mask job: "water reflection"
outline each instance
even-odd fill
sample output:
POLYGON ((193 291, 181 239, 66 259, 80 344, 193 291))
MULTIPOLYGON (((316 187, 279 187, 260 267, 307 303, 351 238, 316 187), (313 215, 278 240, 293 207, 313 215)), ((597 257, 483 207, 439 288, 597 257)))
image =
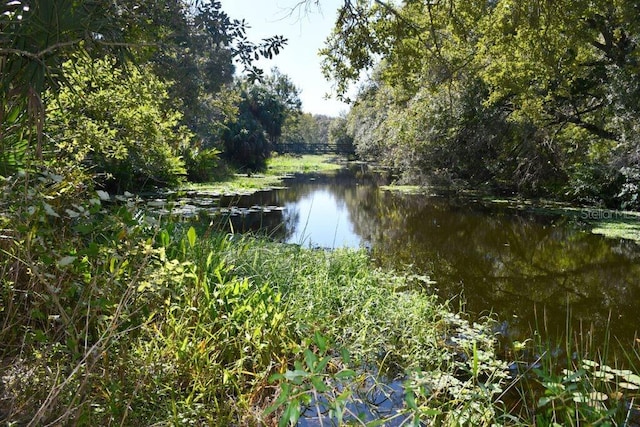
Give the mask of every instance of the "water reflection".
POLYGON ((262 230, 277 240, 314 246, 329 247, 345 246, 370 248, 375 261, 381 265, 428 275, 436 283, 430 290, 455 304, 465 302, 467 311, 481 315, 493 312, 504 322, 504 330, 514 340, 530 336, 531 329, 546 330, 554 337, 561 337, 566 331, 567 306, 570 310, 574 330, 578 331, 583 320, 583 338, 588 338, 588 328, 593 324, 595 335, 603 335, 609 322, 611 331, 626 343, 635 337, 640 309, 640 249, 635 243, 611 240, 585 232, 564 217, 542 216, 474 202, 439 197, 411 196, 379 191, 377 178, 364 174, 357 175, 344 171, 331 176, 305 176, 289 180, 286 189, 258 193, 254 195, 217 200, 216 218, 231 225, 235 231, 262 230))
POLYGON ((585 321, 584 329, 593 324, 597 335, 604 334, 611 312, 611 330, 622 337, 632 338, 636 330, 640 303, 640 252, 635 244, 624 241, 615 241, 587 233, 560 217, 544 217, 466 202, 454 202, 445 199, 403 196, 385 193, 379 196, 378 210, 370 213, 376 225, 369 224, 373 238, 374 253, 380 263, 396 267, 410 265, 418 271, 427 273, 437 282, 436 291, 444 298, 456 301, 461 293, 469 311, 480 314, 492 310, 508 321, 513 338, 521 338, 530 334, 529 328, 545 329, 553 336, 561 336, 566 330, 567 306, 571 312, 574 330, 578 330, 580 320, 585 321))
POLYGON ((290 243, 295 243, 307 246, 317 246, 326 248, 345 247, 358 247, 361 241, 360 237, 354 233, 352 222, 344 201, 337 199, 329 187, 325 185, 293 202, 285 203, 285 216, 293 229, 291 235, 285 240, 290 243))

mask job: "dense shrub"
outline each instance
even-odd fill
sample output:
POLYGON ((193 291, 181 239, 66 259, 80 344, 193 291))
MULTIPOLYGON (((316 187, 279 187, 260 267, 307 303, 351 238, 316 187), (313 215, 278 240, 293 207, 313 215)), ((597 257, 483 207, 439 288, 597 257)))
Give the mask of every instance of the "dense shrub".
POLYGON ((184 163, 178 154, 182 148, 188 145, 191 137, 190 133, 179 125, 181 114, 167 105, 167 86, 145 68, 132 66, 125 69, 112 58, 108 57, 92 61, 80 55, 75 61, 64 64, 64 71, 68 84, 57 93, 48 93, 48 118, 46 132, 55 145, 55 155, 59 153, 71 162, 81 162, 99 174, 104 174, 109 184, 121 190, 137 188, 141 185, 169 185, 178 183, 186 173, 184 163))

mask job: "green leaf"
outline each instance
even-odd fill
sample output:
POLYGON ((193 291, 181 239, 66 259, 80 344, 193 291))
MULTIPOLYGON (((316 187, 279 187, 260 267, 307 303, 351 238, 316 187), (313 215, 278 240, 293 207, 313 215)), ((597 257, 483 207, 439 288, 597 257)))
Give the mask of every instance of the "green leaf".
POLYGON ((317 331, 316 331, 314 335, 314 341, 318 347, 321 352, 321 353, 325 353, 327 349, 327 339, 321 334, 317 331))
POLYGON ((406 390, 405 397, 405 401, 408 407, 416 412, 418 409, 415 399, 415 395, 413 391, 411 390, 406 390))
POLYGON ((283 374, 279 373, 275 373, 270 376, 268 380, 269 383, 273 383, 281 380, 285 378, 283 374))
POLYGON ((97 192, 96 192, 99 198, 104 201, 109 201, 110 199, 109 193, 105 191, 101 190, 97 190, 97 192))
POLYGON ((195 246, 196 238, 196 232, 194 228, 195 227, 190 227, 187 233, 187 236, 190 247, 192 248, 195 246))
POLYGON ((321 393, 325 392, 328 388, 324 381, 323 381, 322 377, 316 376, 312 376, 310 379, 316 391, 320 392, 321 393))
POLYGON ((289 371, 289 370, 283 374, 284 378, 290 381, 296 381, 309 376, 309 375, 310 374, 303 370, 299 370, 289 371))
POLYGON ((546 397, 541 397, 538 402, 538 407, 542 407, 546 405, 553 400, 553 399, 546 397))
POLYGON ((331 356, 325 356, 324 358, 320 360, 320 361, 316 366, 315 371, 316 373, 320 373, 324 371, 326 366, 331 359, 331 356))
POLYGON ((34 337, 36 341, 40 343, 44 343, 47 342, 47 338, 45 333, 41 330, 40 329, 36 329, 35 331, 35 335, 34 337))
POLYGON ((289 396, 289 387, 281 387, 281 392, 280 394, 273 404, 266 409, 263 414, 265 417, 273 412, 288 400, 289 396))
POLYGON ((159 236, 161 245, 166 248, 167 247, 169 246, 170 242, 170 237, 169 233, 166 230, 162 229, 159 236))
POLYGON ((381 419, 373 421, 367 423, 366 426, 369 427, 375 427, 382 426, 386 424, 388 420, 384 419, 381 419))
POLYGON ((623 377, 626 381, 626 382, 638 385, 639 387, 640 385, 640 376, 633 374, 629 374, 627 375, 623 375, 623 377))
POLYGON ((305 361, 307 366, 310 371, 315 372, 314 368, 318 359, 317 358, 317 357, 311 350, 307 349, 304 351, 305 361))
POLYGON ((477 343, 475 340, 473 343, 473 378, 477 380, 478 373, 479 359, 478 354, 477 343))
POLYGON ((335 378, 340 379, 348 379, 352 378, 356 376, 356 372, 350 369, 345 369, 335 374, 335 378))
POLYGON ((288 425, 292 426, 296 424, 299 419, 300 415, 299 401, 297 399, 293 399, 289 404, 285 410, 280 420, 279 425, 281 427, 288 425))
POLYGON ((341 351, 341 355, 343 363, 346 365, 350 365, 351 363, 351 358, 350 354, 348 350, 343 348, 341 351))
POLYGON ((60 216, 58 213, 53 210, 52 206, 45 202, 43 202, 44 210, 45 208, 45 213, 50 216, 57 217, 59 218, 60 216))

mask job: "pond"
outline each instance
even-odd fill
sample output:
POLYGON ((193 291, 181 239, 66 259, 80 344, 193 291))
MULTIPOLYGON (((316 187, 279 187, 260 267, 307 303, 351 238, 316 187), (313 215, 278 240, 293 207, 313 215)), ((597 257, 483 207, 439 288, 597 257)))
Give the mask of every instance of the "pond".
POLYGON ((564 216, 533 213, 473 200, 421 195, 406 195, 383 191, 377 187, 385 180, 368 174, 343 171, 330 176, 303 175, 286 181, 287 188, 261 192, 248 196, 221 197, 215 200, 205 194, 189 194, 188 203, 177 203, 188 213, 199 207, 215 207, 217 218, 237 231, 260 230, 277 240, 313 247, 363 247, 370 251, 376 264, 429 277, 428 281, 417 282, 451 303, 454 308, 464 304, 466 311, 476 316, 492 315, 501 321, 499 330, 508 340, 523 340, 538 330, 559 341, 569 332, 573 336, 577 334, 585 345, 601 342, 607 330, 624 344, 630 344, 637 332, 640 309, 640 247, 632 241, 609 239, 590 233, 574 219, 564 216))

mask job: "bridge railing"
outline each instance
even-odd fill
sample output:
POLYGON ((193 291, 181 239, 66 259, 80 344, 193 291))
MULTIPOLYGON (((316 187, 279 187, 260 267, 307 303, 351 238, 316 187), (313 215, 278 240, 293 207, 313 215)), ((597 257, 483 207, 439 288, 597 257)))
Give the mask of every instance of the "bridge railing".
POLYGON ((280 153, 305 154, 355 154, 355 150, 353 144, 316 144, 294 143, 279 143, 275 145, 275 151, 280 153))

